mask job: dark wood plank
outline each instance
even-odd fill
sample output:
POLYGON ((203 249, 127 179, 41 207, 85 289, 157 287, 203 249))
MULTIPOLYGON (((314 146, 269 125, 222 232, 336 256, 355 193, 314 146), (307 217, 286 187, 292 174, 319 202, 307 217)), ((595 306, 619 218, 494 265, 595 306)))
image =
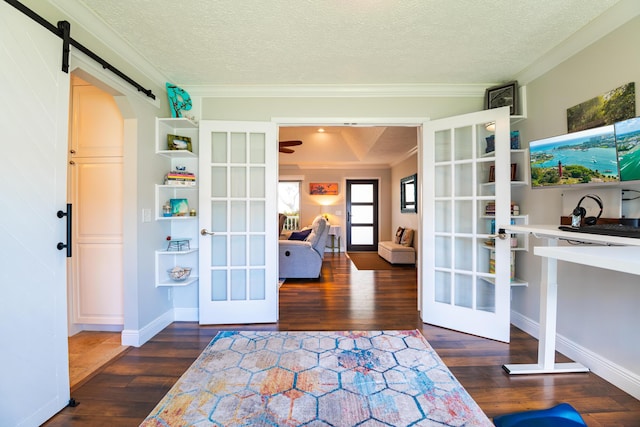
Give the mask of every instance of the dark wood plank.
MULTIPOLYGON (((640 426, 640 402, 592 373, 548 375, 508 376, 500 366, 507 363, 535 363, 537 359, 537 341, 513 326, 511 344, 501 343, 421 323, 417 309, 416 271, 411 269, 376 271, 358 271, 344 254, 327 254, 321 279, 315 280, 287 280, 280 290, 280 318, 277 324, 255 325, 200 326, 191 322, 175 322, 140 348, 133 348, 74 391, 72 395, 81 404, 73 408, 66 408, 48 422, 45 426, 137 426, 190 365, 219 330, 336 330, 419 329, 458 379, 489 417, 507 413, 549 407, 561 402, 569 402, 580 412, 589 426, 640 426)), ((557 354, 557 361, 568 361, 567 357, 557 354)))

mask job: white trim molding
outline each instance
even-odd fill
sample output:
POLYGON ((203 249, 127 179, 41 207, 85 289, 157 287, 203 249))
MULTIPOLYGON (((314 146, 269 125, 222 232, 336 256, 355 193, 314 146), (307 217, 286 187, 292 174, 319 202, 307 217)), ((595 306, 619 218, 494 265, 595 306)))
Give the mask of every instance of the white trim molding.
POLYGON ((174 313, 172 308, 140 329, 136 330, 123 330, 121 336, 121 341, 122 345, 127 345, 137 347, 139 347, 148 341, 174 321, 174 313))
MULTIPOLYGON (((580 345, 561 335, 556 334, 556 347, 557 351, 577 362, 582 364, 587 367, 594 373, 637 399, 640 399, 640 376, 588 349, 580 345)), ((515 326, 532 336, 538 339, 540 327, 539 323, 513 310, 511 312, 511 323, 515 326)), ((549 374, 552 375, 563 375, 561 374, 549 374)))

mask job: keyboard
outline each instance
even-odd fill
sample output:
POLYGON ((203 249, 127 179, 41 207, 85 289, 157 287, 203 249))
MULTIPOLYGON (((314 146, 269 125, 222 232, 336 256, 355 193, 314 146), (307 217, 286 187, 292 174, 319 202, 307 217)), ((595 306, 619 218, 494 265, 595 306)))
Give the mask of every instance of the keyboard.
POLYGON ((601 224, 579 227, 566 226, 562 225, 558 227, 560 230, 580 233, 604 235, 613 236, 633 238, 640 238, 640 227, 636 227, 628 225, 618 224, 601 224))

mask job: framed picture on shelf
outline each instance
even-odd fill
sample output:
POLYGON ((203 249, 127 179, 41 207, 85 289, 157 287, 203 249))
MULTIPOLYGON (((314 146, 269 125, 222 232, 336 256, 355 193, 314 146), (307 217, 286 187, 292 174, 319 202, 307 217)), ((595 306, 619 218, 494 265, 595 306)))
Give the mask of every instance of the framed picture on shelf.
POLYGON ((516 179, 517 167, 517 163, 512 163, 511 166, 511 181, 515 181, 516 179))
POLYGON ((187 199, 181 198, 183 199, 170 199, 171 212, 172 216, 189 216, 189 207, 187 199))
POLYGON ((183 150, 192 152, 192 147, 191 138, 183 136, 168 134, 167 136, 168 150, 183 150))
POLYGON ((488 182, 495 182, 495 166, 493 165, 492 164, 489 168, 489 173, 488 182))
POLYGON ((513 115, 517 114, 517 93, 518 89, 517 85, 517 81, 513 81, 506 84, 487 88, 485 94, 485 109, 489 109, 498 108, 506 106, 510 106, 510 115, 513 115))

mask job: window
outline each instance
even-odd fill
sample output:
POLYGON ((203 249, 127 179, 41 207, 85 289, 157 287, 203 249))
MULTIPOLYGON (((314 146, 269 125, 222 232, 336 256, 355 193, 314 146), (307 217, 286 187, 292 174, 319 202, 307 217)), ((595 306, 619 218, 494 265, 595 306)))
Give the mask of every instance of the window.
POLYGON ((279 181, 278 186, 278 212, 287 215, 287 220, 285 221, 284 230, 299 230, 300 214, 300 181, 279 181))

